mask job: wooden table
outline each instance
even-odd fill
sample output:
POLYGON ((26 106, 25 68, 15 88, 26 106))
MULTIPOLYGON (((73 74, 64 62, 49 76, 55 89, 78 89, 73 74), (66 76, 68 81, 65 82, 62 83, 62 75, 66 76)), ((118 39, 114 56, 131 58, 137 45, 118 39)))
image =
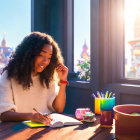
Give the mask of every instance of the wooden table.
POLYGON ((0 140, 112 140, 115 138, 114 131, 115 133, 114 127, 114 123, 113 126, 110 128, 104 128, 100 127, 100 120, 99 116, 96 116, 96 122, 92 123, 83 123, 82 125, 68 126, 63 127, 59 128, 41 127, 43 128, 30 128, 21 123, 17 122, 8 122, 0 123, 0 140))

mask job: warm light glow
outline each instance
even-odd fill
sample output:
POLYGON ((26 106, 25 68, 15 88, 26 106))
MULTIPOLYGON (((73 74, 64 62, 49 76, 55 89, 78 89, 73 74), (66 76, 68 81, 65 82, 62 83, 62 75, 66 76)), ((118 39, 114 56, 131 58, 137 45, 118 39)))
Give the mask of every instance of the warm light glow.
POLYGON ((134 78, 140 79, 140 59, 140 44, 139 46, 140 38, 140 0, 125 0, 125 78, 134 78))
POLYGON ((127 40, 135 38, 134 37, 133 28, 136 17, 136 15, 139 11, 140 7, 140 0, 132 0, 134 1, 130 0, 125 0, 125 36, 127 40))

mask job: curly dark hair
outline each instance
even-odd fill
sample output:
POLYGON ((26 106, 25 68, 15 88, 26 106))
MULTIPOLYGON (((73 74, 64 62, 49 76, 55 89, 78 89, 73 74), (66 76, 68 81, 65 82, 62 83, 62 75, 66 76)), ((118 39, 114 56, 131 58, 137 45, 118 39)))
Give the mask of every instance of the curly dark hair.
POLYGON ((32 33, 26 36, 21 43, 21 44, 18 45, 15 51, 12 55, 10 60, 8 64, 4 69, 3 71, 7 70, 8 74, 8 79, 14 78, 20 84, 26 89, 30 87, 33 83, 31 76, 32 72, 36 71, 35 70, 35 59, 40 53, 42 49, 45 44, 51 45, 53 49, 53 53, 49 64, 40 74, 39 72, 40 81, 42 85, 45 83, 48 89, 50 81, 54 79, 54 76, 56 72, 56 68, 58 63, 63 63, 63 60, 60 49, 59 49, 58 45, 50 35, 44 33, 36 32, 32 32, 32 33))

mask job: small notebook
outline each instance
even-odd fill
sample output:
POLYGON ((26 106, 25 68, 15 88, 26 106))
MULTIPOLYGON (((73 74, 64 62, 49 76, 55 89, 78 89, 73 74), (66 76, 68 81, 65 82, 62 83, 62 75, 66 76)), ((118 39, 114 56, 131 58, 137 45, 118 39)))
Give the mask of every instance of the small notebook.
POLYGON ((24 121, 23 123, 28 126, 32 128, 35 127, 42 127, 46 126, 55 127, 62 127, 66 125, 75 125, 84 124, 82 122, 72 117, 56 113, 52 113, 51 115, 50 113, 50 118, 52 119, 51 123, 48 125, 46 125, 42 123, 36 123, 29 121, 24 121))

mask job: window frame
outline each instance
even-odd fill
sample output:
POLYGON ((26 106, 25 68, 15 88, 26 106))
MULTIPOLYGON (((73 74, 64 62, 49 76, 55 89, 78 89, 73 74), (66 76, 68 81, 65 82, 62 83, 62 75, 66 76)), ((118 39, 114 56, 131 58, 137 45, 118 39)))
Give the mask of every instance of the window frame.
MULTIPOLYGON (((70 80, 70 86, 84 88, 89 88, 93 90, 93 91, 97 91, 98 89, 98 27, 99 21, 98 23, 99 5, 99 1, 97 0, 92 1, 92 0, 90 2, 92 6, 91 7, 91 12, 89 13, 93 13, 95 14, 91 14, 91 23, 89 24, 93 25, 89 28, 94 31, 89 35, 94 39, 90 39, 91 41, 90 51, 94 53, 92 53, 90 54, 91 60, 90 70, 91 72, 90 81, 86 81, 70 80), (97 61, 96 62, 94 61, 93 60, 93 59, 97 61), (92 37, 93 36, 95 37, 92 37)), ((70 76, 74 75, 74 37, 74 0, 66 0, 68 1, 64 1, 64 8, 65 12, 64 19, 64 46, 66 46, 63 50, 64 54, 65 62, 69 69, 69 74, 70 76)))

